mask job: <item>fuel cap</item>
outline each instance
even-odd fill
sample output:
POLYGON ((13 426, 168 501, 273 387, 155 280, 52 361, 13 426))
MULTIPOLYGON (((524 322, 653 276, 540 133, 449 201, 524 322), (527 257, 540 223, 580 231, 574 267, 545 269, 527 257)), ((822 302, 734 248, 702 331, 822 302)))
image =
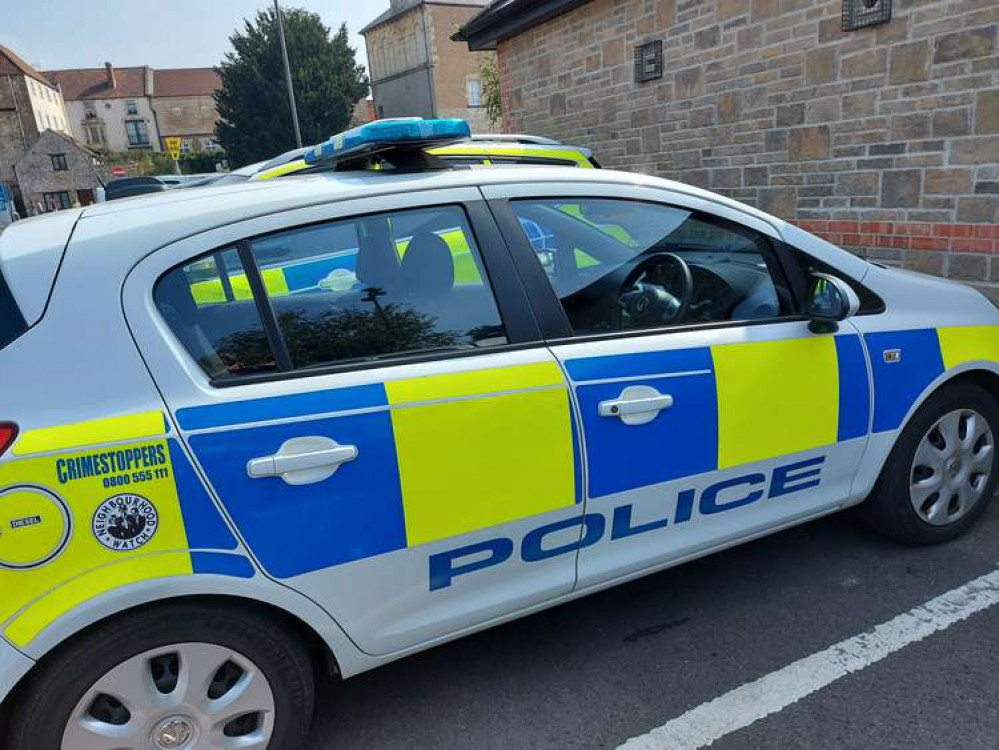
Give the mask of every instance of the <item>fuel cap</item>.
POLYGON ((69 538, 71 526, 69 514, 64 502, 51 492, 37 487, 17 486, 0 490, 0 568, 17 569, 27 569, 43 565, 59 554, 69 538))

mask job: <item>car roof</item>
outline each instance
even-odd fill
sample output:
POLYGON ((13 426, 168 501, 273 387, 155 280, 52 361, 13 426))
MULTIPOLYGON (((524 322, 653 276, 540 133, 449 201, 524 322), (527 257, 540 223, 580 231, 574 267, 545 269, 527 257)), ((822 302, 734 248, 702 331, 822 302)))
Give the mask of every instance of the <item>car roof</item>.
MULTIPOLYGON (((777 234, 794 227, 749 206, 696 187, 644 175, 607 170, 587 170, 574 167, 535 167, 530 169, 497 166, 486 169, 459 169, 406 173, 372 171, 312 173, 287 180, 256 181, 199 189, 166 192, 117 202, 97 204, 84 208, 69 249, 93 247, 95 261, 124 272, 152 250, 203 232, 250 219, 296 209, 361 198, 437 190, 529 183, 636 186, 670 191, 742 212, 772 226, 777 234)), ((822 255, 858 261, 849 254, 808 235, 827 249, 822 255)))

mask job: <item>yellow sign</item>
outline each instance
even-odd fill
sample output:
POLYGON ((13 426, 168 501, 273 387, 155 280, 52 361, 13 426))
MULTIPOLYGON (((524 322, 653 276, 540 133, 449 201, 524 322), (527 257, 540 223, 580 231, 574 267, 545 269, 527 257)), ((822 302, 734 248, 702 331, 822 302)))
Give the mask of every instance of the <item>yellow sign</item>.
POLYGON ((172 159, 175 161, 179 160, 180 156, 182 140, 180 137, 167 137, 165 140, 166 147, 170 153, 172 159))

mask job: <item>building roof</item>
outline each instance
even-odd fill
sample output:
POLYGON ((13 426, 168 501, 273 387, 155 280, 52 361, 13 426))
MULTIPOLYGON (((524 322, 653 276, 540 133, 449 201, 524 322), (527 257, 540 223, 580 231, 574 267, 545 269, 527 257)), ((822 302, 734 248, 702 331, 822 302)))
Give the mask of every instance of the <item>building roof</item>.
POLYGON ((474 7, 482 7, 488 4, 490 0, 391 0, 391 7, 382 13, 360 30, 360 34, 364 35, 369 31, 407 13, 417 7, 424 5, 444 5, 474 7))
POLYGON ((157 69, 153 71, 153 84, 152 95, 156 97, 195 96, 210 96, 221 87, 221 78, 213 68, 183 68, 181 69, 157 69))
POLYGON ((135 67, 112 68, 116 85, 112 88, 109 83, 106 68, 74 69, 46 71, 45 75, 61 87, 64 101, 102 99, 114 99, 142 97, 147 95, 147 78, 148 66, 135 67))
POLYGON ((52 81, 48 79, 8 48, 0 44, 0 75, 23 75, 31 78, 49 87, 53 87, 52 81))
POLYGON ((591 1, 589 0, 493 0, 488 7, 467 22, 456 34, 451 37, 453 41, 467 42, 471 51, 494 49, 499 41, 515 36, 558 16, 571 11, 591 1))
POLYGON ((99 158, 97 153, 75 139, 71 136, 60 131, 49 129, 45 129, 35 140, 22 156, 18 163, 20 164, 38 152, 39 147, 43 147, 46 141, 57 139, 64 141, 67 147, 77 149, 85 153, 92 158, 99 158))

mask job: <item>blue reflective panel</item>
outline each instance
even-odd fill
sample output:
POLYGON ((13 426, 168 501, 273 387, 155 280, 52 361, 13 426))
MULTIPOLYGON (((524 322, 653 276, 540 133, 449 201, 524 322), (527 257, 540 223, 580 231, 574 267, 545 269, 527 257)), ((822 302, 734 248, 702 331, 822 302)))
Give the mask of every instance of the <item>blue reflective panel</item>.
POLYGON ((337 135, 307 151, 303 160, 310 165, 321 161, 359 155, 366 150, 377 150, 396 144, 430 144, 455 140, 470 137, 470 127, 466 121, 459 119, 444 119, 426 120, 418 118, 410 118, 372 122, 337 135))

